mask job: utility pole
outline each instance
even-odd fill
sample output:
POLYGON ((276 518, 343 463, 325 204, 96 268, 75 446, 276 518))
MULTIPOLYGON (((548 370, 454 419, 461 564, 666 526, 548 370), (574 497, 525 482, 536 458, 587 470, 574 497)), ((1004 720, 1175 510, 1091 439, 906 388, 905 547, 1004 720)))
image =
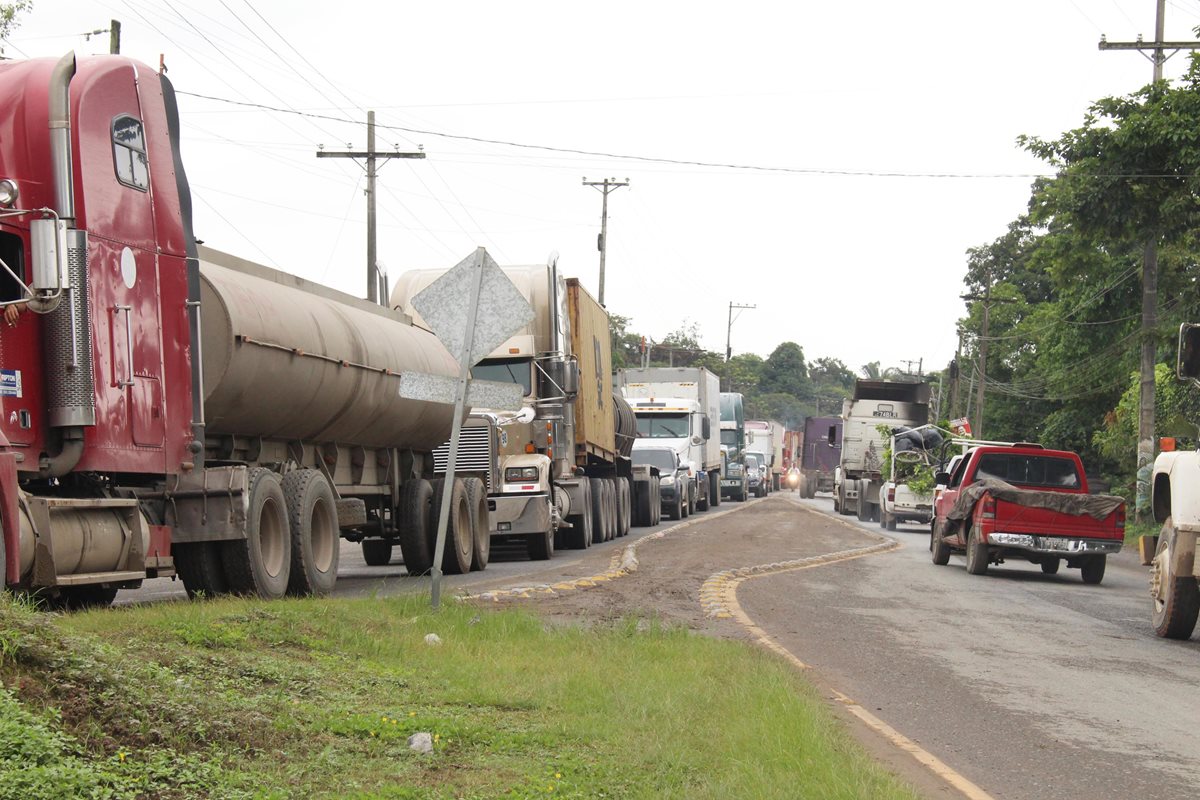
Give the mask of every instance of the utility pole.
POLYGON ((351 150, 336 152, 319 149, 316 154, 318 158, 350 158, 356 160, 365 158, 366 164, 367 185, 366 192, 368 202, 367 215, 367 278, 368 300, 373 303, 381 302, 386 305, 388 298, 380 298, 376 252, 376 200, 375 181, 377 173, 376 159, 407 158, 423 159, 427 156, 424 152, 376 151, 375 146, 375 113, 372 109, 367 116, 367 148, 364 152, 351 150))
MULTIPOLYGON (((1136 518, 1141 519, 1148 509, 1150 475, 1154 458, 1155 404, 1155 379, 1156 344, 1154 336, 1157 325, 1157 296, 1158 268, 1156 232, 1152 231, 1144 244, 1142 277, 1143 287, 1139 374, 1140 378, 1137 456, 1137 482, 1135 508, 1136 518)), ((1200 41, 1164 41, 1166 0, 1156 0, 1155 40, 1149 43, 1144 42, 1140 34, 1135 42, 1108 42, 1103 34, 1098 46, 1100 50, 1133 50, 1141 52, 1152 62, 1152 77, 1155 82, 1163 80, 1163 65, 1168 58, 1179 51, 1200 49, 1200 41), (1171 50, 1170 55, 1165 55, 1164 50, 1171 50)))
POLYGON ((584 176, 582 185, 597 188, 603 194, 602 209, 602 223, 601 232, 598 237, 597 246, 600 253, 599 282, 599 292, 598 301, 601 306, 605 307, 605 268, 607 237, 606 233, 607 219, 607 206, 609 193, 619 188, 629 186, 629 178, 622 182, 618 182, 614 179, 606 178, 601 182, 589 181, 584 176))
POLYGON ((976 385, 975 421, 972 426, 972 438, 983 439, 984 400, 987 369, 987 359, 989 339, 990 305, 994 302, 1012 302, 1011 298, 993 298, 991 294, 993 282, 992 276, 989 271, 983 295, 975 293, 961 296, 966 301, 982 301, 982 330, 979 341, 979 363, 978 367, 979 379, 976 385))
POLYGON ((956 353, 952 366, 951 375, 951 395, 949 411, 947 416, 951 419, 957 418, 957 411, 959 399, 959 392, 961 369, 961 355, 963 339, 963 331, 961 327, 957 329, 958 339, 956 353))
POLYGON ((121 23, 116 19, 110 21, 110 54, 120 54, 120 41, 121 23))
POLYGON ((742 310, 749 309, 756 309, 756 305, 748 305, 729 302, 729 318, 727 326, 727 337, 726 356, 725 361, 728 362, 731 358, 731 330, 734 319, 733 314, 734 309, 742 310))

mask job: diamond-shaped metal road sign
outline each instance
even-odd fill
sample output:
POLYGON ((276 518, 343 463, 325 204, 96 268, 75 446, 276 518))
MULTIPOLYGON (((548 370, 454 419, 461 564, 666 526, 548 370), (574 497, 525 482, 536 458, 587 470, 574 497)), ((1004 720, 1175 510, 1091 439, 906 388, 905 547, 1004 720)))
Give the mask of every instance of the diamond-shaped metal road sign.
MULTIPOLYGON (((466 407, 517 411, 523 406, 524 388, 518 384, 476 380, 469 380, 465 403, 466 407)), ((399 394, 403 397, 416 400, 445 403, 455 402, 459 379, 451 377, 406 371, 400 374, 399 394)))
POLYGON ((534 310, 483 247, 478 249, 411 299, 412 305, 456 359, 461 358, 471 313, 471 299, 475 280, 481 280, 474 324, 474 334, 467 367, 474 365, 534 318, 534 310))

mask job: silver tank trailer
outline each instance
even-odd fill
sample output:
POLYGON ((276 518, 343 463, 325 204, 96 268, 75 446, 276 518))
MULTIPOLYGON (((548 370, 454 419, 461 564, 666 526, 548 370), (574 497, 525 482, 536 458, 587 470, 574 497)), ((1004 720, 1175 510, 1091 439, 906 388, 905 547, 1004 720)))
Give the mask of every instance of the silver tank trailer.
POLYGON ((431 332, 412 326, 407 316, 289 275, 206 248, 200 247, 201 302, 206 426, 210 433, 432 451, 451 436, 453 406, 399 397, 399 373, 408 370, 446 376, 457 376, 457 362, 431 332))

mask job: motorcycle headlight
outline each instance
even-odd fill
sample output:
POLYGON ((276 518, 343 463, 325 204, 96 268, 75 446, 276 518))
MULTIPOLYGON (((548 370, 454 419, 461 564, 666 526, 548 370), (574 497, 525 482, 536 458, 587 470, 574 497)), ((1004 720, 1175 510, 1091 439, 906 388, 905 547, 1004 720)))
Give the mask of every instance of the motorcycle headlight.
POLYGON ((505 483, 515 483, 538 480, 539 476, 539 469, 535 466, 529 466, 525 467, 511 467, 505 469, 505 483))

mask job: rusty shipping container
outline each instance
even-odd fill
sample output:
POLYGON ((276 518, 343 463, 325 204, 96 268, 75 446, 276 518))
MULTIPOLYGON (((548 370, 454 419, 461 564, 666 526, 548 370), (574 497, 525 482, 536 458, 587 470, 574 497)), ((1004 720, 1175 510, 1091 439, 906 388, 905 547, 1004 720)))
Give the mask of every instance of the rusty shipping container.
POLYGON ((613 463, 616 454, 614 426, 613 393, 610 332, 608 314, 575 278, 567 278, 567 285, 570 320, 571 350, 578 360, 580 378, 579 395, 575 405, 575 435, 577 464, 586 464, 590 456, 613 463))

